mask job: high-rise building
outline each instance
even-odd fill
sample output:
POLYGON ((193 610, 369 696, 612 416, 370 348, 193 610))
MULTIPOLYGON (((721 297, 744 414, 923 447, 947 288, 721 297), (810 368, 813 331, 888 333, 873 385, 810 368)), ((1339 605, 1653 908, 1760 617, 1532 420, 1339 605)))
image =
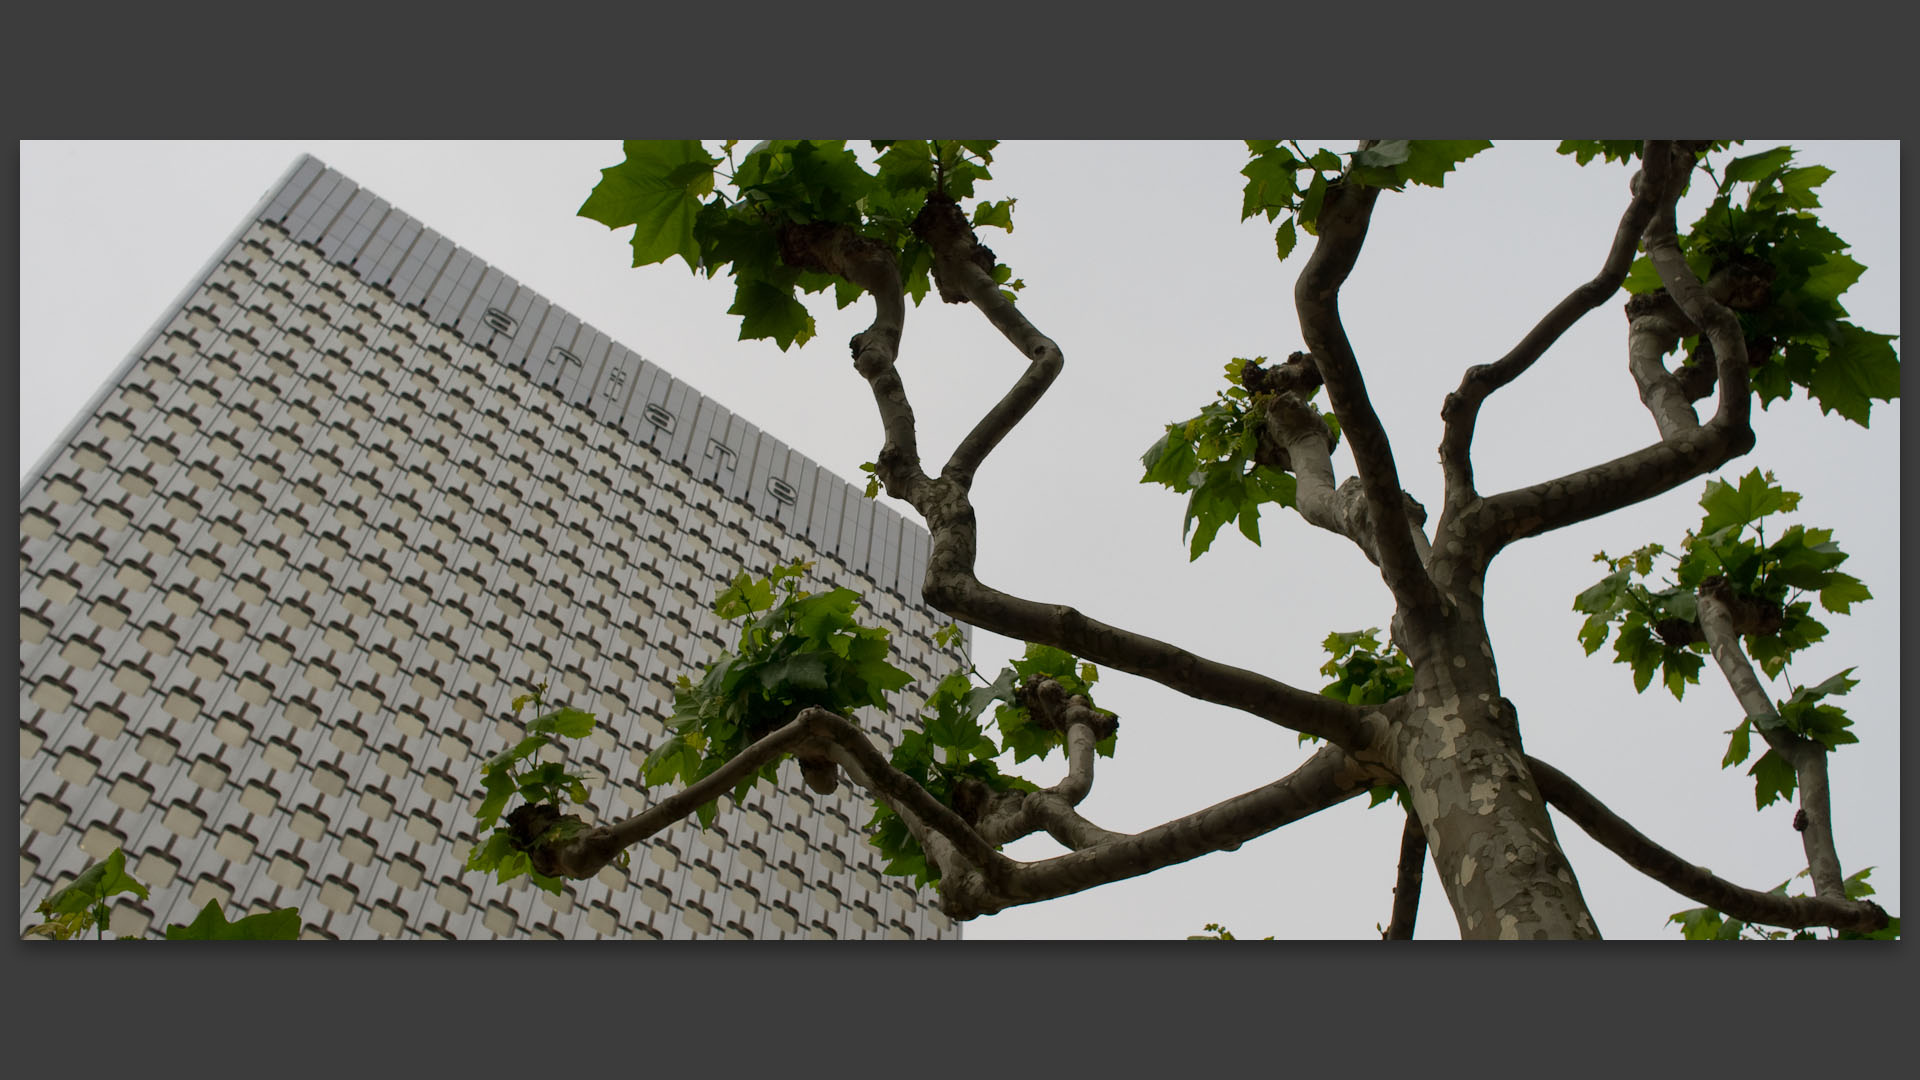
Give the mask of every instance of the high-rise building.
POLYGON ((601 719, 568 756, 598 777, 592 807, 604 821, 644 808, 637 763, 663 737, 676 676, 694 674, 732 641, 734 628, 711 615, 712 596, 736 573, 807 559, 814 587, 850 586, 892 635, 898 663, 921 679, 869 721, 889 741, 952 662, 930 638, 945 621, 918 600, 929 540, 924 530, 309 156, 295 163, 23 482, 21 501, 21 901, 23 924, 48 893, 118 846, 152 895, 119 898, 111 929, 134 934, 185 921, 212 899, 229 915, 294 906, 313 937, 958 937, 927 895, 879 874, 859 792, 811 793, 792 763, 705 829, 692 818, 633 849, 631 866, 568 884, 563 896, 466 872, 481 762, 519 736, 507 703, 532 682, 601 719))

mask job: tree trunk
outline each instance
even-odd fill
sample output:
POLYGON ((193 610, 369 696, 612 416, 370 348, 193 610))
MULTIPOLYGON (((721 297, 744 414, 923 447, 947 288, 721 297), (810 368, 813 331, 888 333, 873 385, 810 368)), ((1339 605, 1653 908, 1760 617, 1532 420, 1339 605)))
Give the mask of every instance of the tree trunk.
POLYGON ((1417 681, 1399 746, 1399 768, 1424 831, 1439 879, 1453 907, 1463 939, 1596 939, 1600 936, 1569 864, 1556 839, 1544 801, 1523 759, 1513 707, 1493 690, 1467 686, 1441 677, 1417 681))

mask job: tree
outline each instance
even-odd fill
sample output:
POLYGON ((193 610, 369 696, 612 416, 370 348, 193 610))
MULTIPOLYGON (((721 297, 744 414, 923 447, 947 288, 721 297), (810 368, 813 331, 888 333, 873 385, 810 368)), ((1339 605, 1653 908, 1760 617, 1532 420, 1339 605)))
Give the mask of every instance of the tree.
POLYGON ((635 265, 681 258, 697 271, 731 273, 742 338, 804 345, 816 326, 800 296, 832 289, 841 308, 871 294, 876 318, 850 345, 885 427, 872 483, 921 512, 935 540, 924 598, 961 622, 1031 643, 1023 660, 976 688, 962 672, 940 685, 918 735, 884 756, 847 716, 894 678, 846 596, 809 596, 788 571, 735 581, 718 610, 746 621, 740 653, 681 686, 672 739, 649 760, 647 781, 687 786, 635 819, 589 829, 566 823, 520 841, 530 868, 548 876, 587 877, 646 834, 763 775, 791 752, 817 786, 849 779, 877 796, 876 836, 894 871, 936 880, 946 910, 960 918, 1069 894, 1238 845, 1369 790, 1407 807, 1390 936, 1408 936, 1425 858, 1430 856, 1465 937, 1596 937, 1598 933, 1546 808, 1554 807, 1644 873, 1740 922, 1880 935, 1896 925, 1842 876, 1825 800, 1825 761, 1847 726, 1828 698, 1851 688, 1847 672, 1771 701, 1752 668, 1776 677, 1812 636, 1809 589, 1834 613, 1867 596, 1828 537, 1803 526, 1766 544, 1760 520, 1795 501, 1765 473, 1707 489, 1701 530, 1676 547, 1679 583, 1642 583, 1660 552, 1642 547, 1579 598, 1588 652, 1617 627, 1616 652, 1644 690, 1657 670, 1676 697, 1698 680, 1708 650, 1769 750, 1756 765, 1761 799, 1799 791, 1814 897, 1744 889, 1657 847, 1558 769, 1525 753, 1518 706, 1503 696, 1482 596, 1494 557, 1521 540, 1611 514, 1708 475, 1754 448, 1751 405, 1800 396, 1865 427, 1873 403, 1898 397, 1898 361, 1888 338, 1851 325, 1838 299, 1863 270, 1813 214, 1827 169, 1796 164, 1786 147, 1745 154, 1724 143, 1563 143, 1564 154, 1630 165, 1632 188, 1599 273, 1564 297, 1498 361, 1470 366, 1441 405, 1443 496, 1431 512, 1408 496, 1338 305, 1383 193, 1435 186, 1488 143, 1369 141, 1350 154, 1250 141, 1242 215, 1270 221, 1280 258, 1313 237, 1294 292, 1303 347, 1282 361, 1233 359, 1226 389, 1196 417, 1170 425, 1142 459, 1146 479, 1186 494, 1190 557, 1199 558, 1228 523, 1258 544, 1259 507, 1272 502, 1352 544, 1376 568, 1394 603, 1385 644, 1365 629, 1328 636, 1330 686, 1302 688, 978 580, 974 478, 1060 375, 1062 350, 1020 310, 1021 281, 978 240, 980 228, 1012 228, 1013 200, 980 201, 993 142, 880 142, 871 165, 841 143, 771 142, 718 158, 697 143, 628 143, 626 162, 608 169, 581 214, 634 233, 635 265), (1269 784, 1140 834, 1112 833, 1079 814, 1099 753, 1117 745, 1116 719, 1092 702, 1097 665, 1151 679, 1190 697, 1233 707, 1321 743, 1305 764, 1269 784), (1659 437, 1636 450, 1559 477, 1488 494, 1476 486, 1473 434, 1483 405, 1624 285, 1629 290, 1628 369, 1659 437), (917 420, 897 366, 907 303, 930 294, 977 309, 1016 349, 1026 368, 933 475, 922 461, 917 420), (998 769, 1060 748, 1070 760, 1068 778, 1045 790, 998 769), (1009 842, 1043 831, 1073 851, 1024 865, 1000 851, 1009 842), (1688 185, 1706 182, 1717 197, 1684 236, 1675 209, 1688 185), (1344 442, 1356 474, 1335 485, 1333 450, 1344 442), (1702 423, 1693 403, 1712 397, 1715 411, 1702 423))

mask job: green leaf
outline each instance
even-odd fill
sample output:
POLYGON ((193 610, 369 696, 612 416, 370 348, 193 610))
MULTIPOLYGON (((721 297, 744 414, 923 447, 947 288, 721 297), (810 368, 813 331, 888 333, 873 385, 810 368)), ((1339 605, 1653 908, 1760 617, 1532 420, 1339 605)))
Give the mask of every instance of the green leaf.
POLYGON ((1776 751, 1768 750, 1748 772, 1756 781, 1756 809, 1763 809, 1777 799, 1789 799, 1796 788, 1796 778, 1793 768, 1776 751))
POLYGON ((824 690, 828 688, 828 657, 819 652, 800 652, 758 667, 757 674, 760 684, 774 696, 792 699, 797 690, 824 690))
POLYGON ((694 220, 700 208, 700 199, 712 192, 714 166, 719 163, 694 140, 648 141, 629 140, 625 143, 626 161, 602 170, 602 179, 580 208, 577 214, 616 229, 634 225, 634 267, 663 261, 676 254, 697 270, 702 252, 693 235, 694 220))
POLYGON ((1751 753, 1750 734, 1753 724, 1751 719, 1746 719, 1732 731, 1728 749, 1721 763, 1723 769, 1746 761, 1751 753))
POLYGON ((743 572, 736 575, 729 587, 717 595, 712 609, 717 616, 732 621, 753 613, 769 611, 774 605, 772 581, 757 579, 743 572))
POLYGON ((484 789, 487 793, 476 813, 476 825, 482 829, 492 828, 504 811, 507 803, 516 792, 517 786, 508 768, 484 772, 482 780, 484 789))
POLYGON ((1792 160, 1793 149, 1783 146, 1738 158, 1728 163, 1723 174, 1727 182, 1753 182, 1763 180, 1792 160))
POLYGON ((1386 168, 1406 162, 1411 151, 1410 140, 1382 140, 1368 148, 1354 153, 1352 160, 1355 165, 1365 167, 1386 168))
POLYGON ((1895 336, 1869 332, 1847 323, 1840 323, 1827 355, 1814 369, 1806 385, 1809 393, 1819 404, 1823 414, 1836 412, 1864 428, 1868 426, 1872 400, 1891 401, 1899 397, 1899 360, 1891 344, 1895 336))
POLYGON ((1297 245, 1297 236, 1294 221, 1290 218, 1280 224, 1276 231, 1276 246, 1278 258, 1283 262, 1297 245))
POLYGON ((226 920, 217 901, 210 900, 190 924, 169 926, 165 933, 166 940, 296 940, 302 925, 297 908, 284 908, 247 916, 232 923, 226 920))
POLYGON ((1633 261, 1623 282, 1623 287, 1630 295, 1638 295, 1664 288, 1664 283, 1648 256, 1641 255, 1633 261))
POLYGON ((495 870, 503 859, 514 851, 510 834, 504 830, 499 830, 492 833, 485 844, 477 846, 470 851, 466 866, 470 871, 485 872, 495 870))
POLYGON ((1694 941, 1726 940, 1722 935, 1724 923, 1721 913, 1709 908, 1697 908, 1676 913, 1669 918, 1668 923, 1680 923, 1685 940, 1694 941))
POLYGON ((1627 615, 1615 640, 1615 662, 1628 664, 1632 669, 1636 692, 1644 692, 1651 683, 1654 673, 1664 660, 1664 648, 1651 634, 1643 615, 1637 612, 1627 615))
POLYGON ((966 698, 965 705, 970 715, 977 716, 983 714, 987 706, 996 700, 1012 705, 1015 701, 1015 689, 1019 674, 1010 666, 1001 669, 993 683, 986 687, 976 688, 970 691, 966 698))
POLYGON ((1389 801, 1396 801, 1403 807, 1409 806, 1406 789, 1398 785, 1382 785, 1369 788, 1369 810, 1389 801))
POLYGON ((1618 609, 1623 602, 1630 582, 1630 576, 1628 570, 1620 570, 1606 576, 1602 580, 1575 596, 1573 611, 1597 614, 1608 614, 1618 609))
POLYGON ((1846 878, 1843 884, 1845 895, 1852 900, 1860 900, 1875 894, 1875 889, 1866 881, 1874 868, 1870 866, 1860 870, 1846 878))
POLYGON ((489 759, 484 767, 486 772, 494 773, 509 767, 514 763, 528 758, 551 742, 550 738, 542 734, 533 734, 522 739, 511 748, 489 759))
POLYGON ((575 708, 562 707, 541 717, 528 726, 529 733, 552 734, 575 739, 584 738, 590 733, 595 723, 595 715, 575 708))
POLYGON ((1773 564, 1758 587, 1760 591, 1770 593, 1790 588, 1814 590, 1824 588, 1829 584, 1835 568, 1849 557, 1830 541, 1831 530, 1809 530, 1798 524, 1789 528, 1764 552, 1773 564))
POLYGON ((797 220, 802 217, 853 225, 861 224, 859 204, 877 185, 875 178, 862 168, 856 155, 845 147, 844 141, 826 140, 799 140, 784 144, 790 170, 787 175, 798 188, 799 198, 790 203, 778 198, 775 203, 797 220))
POLYGON ((1300 203, 1296 212, 1296 217, 1301 227, 1310 235, 1317 235, 1317 218, 1324 201, 1328 183, 1324 175, 1316 173, 1300 203))
POLYGON ((1779 177, 1783 205, 1795 209, 1816 209, 1820 204, 1817 196, 1813 194, 1813 189, 1821 185, 1833 175, 1833 170, 1822 166, 1808 166, 1784 171, 1779 177))
POLYGON ((1836 301, 1862 276, 1866 267, 1845 254, 1834 253, 1829 255, 1819 264, 1810 270, 1805 281, 1800 286, 1799 291, 1804 295, 1831 302, 1836 301))
POLYGON ((1184 436, 1184 425, 1168 425, 1165 434, 1150 447, 1141 458, 1144 470, 1140 483, 1157 483, 1183 494, 1191 488, 1190 478, 1197 471, 1199 463, 1193 442, 1184 436))
POLYGON ((1745 640, 1746 649, 1753 660, 1769 678, 1777 677, 1793 654, 1823 639, 1827 633, 1827 628, 1809 615, 1810 604, 1800 601, 1786 606, 1781 627, 1776 633, 1764 636, 1748 635, 1745 640))
POLYGON ((1830 612, 1845 614, 1849 612, 1851 604, 1871 599, 1872 595, 1867 586, 1858 579, 1846 573, 1834 571, 1827 575, 1827 583, 1820 588, 1818 595, 1822 607, 1830 612))
POLYGON ((976 206, 972 221, 973 227, 994 227, 1001 228, 1011 233, 1013 229, 1011 211, 1017 200, 1010 198, 994 202, 980 202, 976 206))
POLYGON ((149 889, 125 871, 126 856, 123 849, 117 848, 103 860, 92 865, 64 888, 54 893, 41 903, 40 910, 48 915, 67 915, 81 913, 121 893, 131 893, 142 899, 149 897, 149 889))
POLYGON ((1483 140, 1386 140, 1354 155, 1354 177, 1364 183, 1396 189, 1406 182, 1441 188, 1446 173, 1454 170, 1458 164, 1491 147, 1493 143, 1483 140))
POLYGON ((923 140, 903 140, 892 143, 877 161, 879 184, 890 191, 918 193, 922 198, 936 187, 936 181, 932 156, 928 143, 923 140))
POLYGON ((1859 681, 1850 677, 1856 667, 1849 667, 1813 686, 1802 686, 1794 692, 1790 700, 1797 703, 1815 701, 1827 696, 1846 695, 1859 681))
POLYGON ((1641 153, 1644 144, 1639 140, 1566 140, 1559 143, 1555 151, 1560 154, 1574 156, 1577 164, 1585 167, 1597 155, 1609 163, 1623 162, 1630 163, 1641 153))
POLYGON ((1706 535, 1727 527, 1749 525, 1772 513, 1790 511, 1797 507, 1800 497, 1797 493, 1787 491, 1774 483, 1773 475, 1756 468, 1740 479, 1737 487, 1718 480, 1709 480, 1699 504, 1707 513, 1699 529, 1700 534, 1706 535))
POLYGON ((1853 724, 1843 708, 1827 704, 1792 706, 1782 711, 1783 721, 1794 731, 1825 746, 1828 751, 1833 751, 1846 744, 1859 742, 1859 738, 1847 730, 1853 724))
POLYGON ((739 340, 772 339, 783 352, 796 343, 803 345, 814 336, 815 323, 805 308, 793 295, 791 287, 783 289, 761 280, 741 280, 737 283, 734 303, 727 312, 743 317, 739 340))
POLYGON ((1663 682, 1677 700, 1683 700, 1685 685, 1699 683, 1698 675, 1703 666, 1703 657, 1680 649, 1666 648, 1662 660, 1663 682))
POLYGON ((1290 150, 1275 143, 1254 141, 1247 144, 1256 154, 1240 172, 1248 178, 1243 190, 1242 221, 1264 212, 1269 222, 1292 207, 1297 196, 1296 171, 1303 165, 1290 150))

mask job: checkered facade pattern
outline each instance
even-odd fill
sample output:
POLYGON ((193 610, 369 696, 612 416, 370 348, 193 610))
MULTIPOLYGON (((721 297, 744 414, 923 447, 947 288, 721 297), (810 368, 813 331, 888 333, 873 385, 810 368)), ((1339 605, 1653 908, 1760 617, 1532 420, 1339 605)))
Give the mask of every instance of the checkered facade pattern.
POLYGON ((810 585, 856 589, 918 681, 865 721, 889 743, 953 661, 930 638, 943 621, 917 600, 929 544, 926 532, 311 158, 300 160, 23 486, 21 502, 21 905, 24 926, 38 901, 118 846, 152 896, 118 899, 111 931, 144 935, 218 900, 229 915, 295 906, 309 938, 959 937, 928 895, 881 875, 862 833, 867 804, 845 783, 834 797, 808 791, 792 763, 705 829, 691 819, 632 849, 632 865, 568 884, 563 896, 466 872, 482 762, 520 736, 507 702, 532 682, 549 682, 550 698, 597 712, 601 724, 567 756, 594 776, 594 808, 608 820, 647 806, 637 765, 664 736, 675 676, 696 672, 730 645, 735 629, 710 614, 712 597, 734 574, 797 559, 814 562, 810 585))

